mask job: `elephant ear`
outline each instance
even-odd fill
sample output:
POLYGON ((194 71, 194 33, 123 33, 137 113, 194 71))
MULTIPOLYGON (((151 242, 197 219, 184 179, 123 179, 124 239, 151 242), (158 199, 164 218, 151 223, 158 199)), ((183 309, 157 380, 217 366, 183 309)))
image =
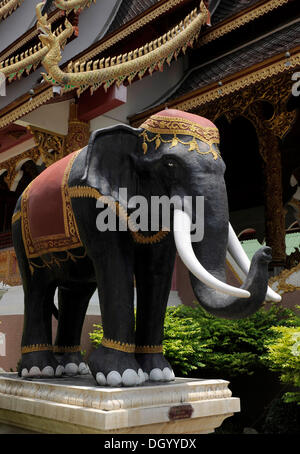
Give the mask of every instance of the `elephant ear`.
POLYGON ((125 125, 117 125, 111 127, 99 130, 93 132, 90 138, 87 151, 84 173, 82 179, 82 184, 91 187, 95 188, 103 195, 112 197, 118 201, 119 188, 127 188, 129 198, 137 192, 137 175, 135 167, 136 158, 141 152, 141 140, 140 136, 141 130, 125 125))

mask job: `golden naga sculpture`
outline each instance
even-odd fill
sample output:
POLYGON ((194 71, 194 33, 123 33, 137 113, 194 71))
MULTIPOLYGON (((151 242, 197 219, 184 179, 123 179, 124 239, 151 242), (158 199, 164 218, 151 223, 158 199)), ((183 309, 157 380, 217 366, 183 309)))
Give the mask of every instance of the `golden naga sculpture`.
MULTIPOLYGON (((4 74, 8 80, 10 82, 17 78, 20 78, 25 71, 28 75, 31 70, 35 70, 48 51, 48 47, 43 45, 41 41, 39 44, 26 50, 26 51, 12 57, 4 61, 0 62, 0 72, 4 74)), ((64 48, 67 40, 72 34, 74 31, 74 29, 70 30, 70 28, 64 30, 61 24, 53 33, 57 40, 61 48, 64 48)))
POLYGON ((13 13, 21 4, 24 0, 4 0, 0 1, 0 22, 13 13))
POLYGON ((73 10, 77 11, 85 8, 86 7, 91 7, 89 6, 93 3, 92 2, 96 3, 96 0, 56 0, 54 5, 58 8, 67 12, 73 10))
MULTIPOLYGON (((48 74, 43 73, 44 80, 48 83, 62 86, 64 91, 77 88, 78 95, 88 88, 93 92, 102 85, 106 89, 113 84, 121 85, 126 80, 130 83, 137 75, 140 79, 148 70, 150 74, 157 69, 162 71, 165 61, 170 65, 172 59, 177 57, 181 51, 185 52, 188 46, 192 46, 194 41, 198 38, 202 25, 206 23, 208 18, 208 11, 202 0, 199 9, 195 8, 185 19, 167 33, 155 40, 131 52, 111 58, 106 58, 84 62, 71 62, 68 66, 68 72, 62 71, 59 66, 61 59, 61 47, 58 37, 53 34, 46 15, 41 14, 43 3, 39 3, 36 8, 38 20, 37 25, 42 34, 38 35, 44 46, 48 47, 48 51, 42 62, 48 74)), ((66 18, 65 25, 71 36, 74 28, 66 18)))

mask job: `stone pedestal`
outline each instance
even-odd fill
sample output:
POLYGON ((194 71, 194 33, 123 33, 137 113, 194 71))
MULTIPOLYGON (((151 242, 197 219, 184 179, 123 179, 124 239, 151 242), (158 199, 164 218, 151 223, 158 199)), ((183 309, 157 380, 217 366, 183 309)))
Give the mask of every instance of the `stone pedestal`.
POLYGON ((54 379, 22 379, 13 373, 0 374, 0 422, 41 433, 86 434, 94 433, 115 434, 199 434, 212 433, 228 417, 240 411, 240 399, 231 397, 227 381, 177 378, 172 384, 154 384, 150 382, 140 387, 128 388, 97 387, 92 376, 54 379))

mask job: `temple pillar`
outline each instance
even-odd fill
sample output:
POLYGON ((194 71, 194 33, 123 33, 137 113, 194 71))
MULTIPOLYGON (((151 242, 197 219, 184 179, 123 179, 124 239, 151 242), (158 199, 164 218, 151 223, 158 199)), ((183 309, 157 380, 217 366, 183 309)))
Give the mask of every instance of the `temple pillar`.
POLYGON ((282 174, 281 155, 279 145, 279 140, 270 129, 266 128, 260 135, 260 149, 265 158, 263 168, 265 179, 265 222, 266 244, 272 248, 272 255, 273 259, 271 265, 275 273, 285 265, 286 257, 285 232, 285 216, 283 207, 282 190, 282 174))
POLYGON ((64 155, 67 155, 84 147, 88 144, 89 139, 90 135, 90 126, 89 122, 83 121, 78 120, 78 104, 72 102, 70 105, 68 128, 68 133, 65 139, 65 148, 64 155))

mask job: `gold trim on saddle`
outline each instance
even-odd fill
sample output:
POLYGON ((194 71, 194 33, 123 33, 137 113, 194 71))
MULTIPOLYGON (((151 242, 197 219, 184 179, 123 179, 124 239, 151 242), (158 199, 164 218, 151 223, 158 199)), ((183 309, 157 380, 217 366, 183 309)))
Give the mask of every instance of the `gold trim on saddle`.
POLYGON ((147 152, 149 143, 155 143, 155 150, 158 150, 161 144, 164 143, 170 144, 169 150, 176 147, 179 143, 186 146, 190 146, 188 151, 195 151, 202 155, 207 155, 211 154, 216 161, 220 155, 216 148, 212 147, 215 144, 219 145, 220 141, 219 130, 215 127, 206 127, 186 119, 178 117, 169 117, 153 115, 140 126, 145 130, 139 135, 144 138, 142 147, 145 155, 147 152), (196 139, 197 139, 209 145, 209 150, 205 152, 201 150, 196 139), (192 139, 188 141, 184 141, 177 136, 179 135, 192 136, 192 139), (170 139, 166 139, 161 136, 164 135, 174 136, 170 139), (149 137, 147 131, 155 135, 153 137, 149 137))
POLYGON ((74 198, 93 198, 97 199, 101 198, 101 200, 109 206, 111 210, 125 222, 127 223, 131 234, 135 242, 141 244, 152 244, 157 243, 164 239, 170 232, 167 230, 162 230, 150 236, 146 236, 141 233, 137 232, 136 229, 126 211, 119 203, 114 201, 109 197, 103 196, 97 189, 89 187, 81 186, 68 187, 68 192, 71 199, 74 198))
POLYGON ((36 345, 25 346, 21 348, 21 353, 23 354, 35 352, 46 351, 53 351, 53 349, 52 345, 48 344, 34 344, 36 345))
POLYGON ((103 338, 101 344, 102 346, 116 350, 128 353, 134 353, 135 351, 135 345, 133 344, 123 343, 119 341, 115 341, 110 339, 103 338))
POLYGON ((159 353, 163 353, 163 346, 161 345, 152 345, 150 346, 136 346, 135 353, 138 354, 150 354, 159 353))

